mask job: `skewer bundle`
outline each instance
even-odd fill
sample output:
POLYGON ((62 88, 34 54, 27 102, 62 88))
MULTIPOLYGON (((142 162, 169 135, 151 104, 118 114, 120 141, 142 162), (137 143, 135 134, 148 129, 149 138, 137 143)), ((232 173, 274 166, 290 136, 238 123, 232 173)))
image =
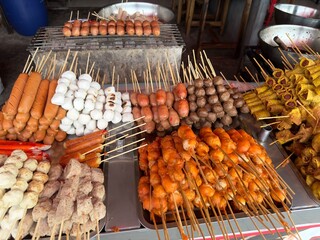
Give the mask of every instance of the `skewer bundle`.
MULTIPOLYGON (((287 149, 297 156, 295 164, 300 171, 316 197, 320 199, 319 176, 320 165, 318 162, 319 149, 317 143, 318 139, 320 99, 320 83, 320 63, 319 59, 314 60, 302 57, 295 66, 289 69, 285 70, 273 68, 273 72, 272 76, 265 75, 266 83, 257 88, 252 92, 246 94, 244 98, 248 105, 252 114, 258 119, 263 120, 271 120, 271 122, 262 126, 273 126, 277 131, 275 135, 277 139, 274 143, 287 144, 287 149)), ((279 166, 285 166, 289 159, 288 159, 279 166)))
POLYGON ((71 235, 78 238, 89 235, 91 231, 95 231, 99 234, 99 221, 105 217, 106 211, 106 207, 103 202, 105 197, 104 179, 104 175, 101 169, 91 168, 88 165, 80 163, 76 160, 72 159, 63 170, 60 164, 53 165, 49 173, 49 180, 45 186, 38 203, 31 213, 32 224, 31 233, 34 239, 45 236, 50 236, 54 239, 56 235, 60 240, 62 234, 66 234, 68 239, 71 235))
POLYGON ((95 36, 99 35, 103 36, 108 35, 116 35, 121 36, 125 35, 131 36, 135 35, 136 36, 151 36, 149 35, 160 36, 160 26, 158 21, 154 19, 152 20, 142 20, 137 19, 135 20, 129 17, 124 19, 116 19, 112 17, 106 18, 100 16, 96 13, 91 15, 98 17, 96 18, 102 18, 98 21, 89 19, 90 14, 89 12, 87 20, 80 20, 78 15, 76 20, 71 21, 73 15, 70 16, 70 20, 63 25, 62 32, 65 37, 91 36, 95 36))
POLYGON ((48 180, 48 174, 50 167, 50 161, 43 161, 38 163, 36 159, 28 159, 27 155, 22 150, 15 150, 9 157, 5 159, 4 164, 0 169, 1 187, 0 186, 1 198, 0 220, 1 224, 0 232, 1 239, 9 239, 11 234, 16 239, 20 239, 24 235, 28 235, 28 230, 26 233, 22 232, 22 228, 28 224, 25 221, 27 211, 32 209, 37 204, 39 196, 44 189, 44 185, 48 180))
MULTIPOLYGON (((191 223, 191 232, 195 229, 204 237, 199 228, 197 219, 193 210, 198 209, 205 220, 210 236, 214 239, 214 230, 211 224, 211 214, 216 217, 222 233, 226 237, 227 231, 223 221, 224 216, 229 220, 229 212, 236 223, 238 231, 242 234, 232 211, 242 211, 247 214, 256 226, 255 220, 265 225, 264 220, 272 224, 274 220, 285 226, 286 231, 290 232, 288 225, 274 202, 278 202, 288 211, 286 204, 290 203, 291 195, 286 184, 276 172, 264 148, 260 145, 249 135, 245 131, 232 129, 227 132, 220 127, 213 131, 207 127, 201 128, 198 136, 194 134, 190 127, 185 125, 180 127, 176 133, 157 139, 146 147, 139 149, 139 165, 144 174, 140 179, 138 187, 138 194, 144 208, 150 212, 152 218, 155 222, 155 216, 161 219, 164 229, 165 239, 169 239, 166 231, 166 213, 171 211, 183 239, 187 239, 181 219, 188 217, 191 223), (270 219, 266 214, 270 213, 270 209, 276 213, 275 219, 270 219), (258 215, 261 210, 263 214, 263 219, 258 215)), ((234 235, 234 227, 229 223, 234 235)))

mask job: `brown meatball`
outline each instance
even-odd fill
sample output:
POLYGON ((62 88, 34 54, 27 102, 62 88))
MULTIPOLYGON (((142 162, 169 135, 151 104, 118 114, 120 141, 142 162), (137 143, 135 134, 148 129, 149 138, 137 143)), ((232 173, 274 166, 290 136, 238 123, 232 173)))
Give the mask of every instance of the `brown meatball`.
POLYGON ((217 85, 215 86, 220 85, 224 83, 224 79, 220 76, 217 76, 213 78, 213 81, 214 85, 217 85))
POLYGON ((196 102, 189 102, 189 108, 191 112, 192 112, 196 111, 198 107, 196 102))
POLYGON ((241 98, 239 98, 234 101, 234 106, 237 108, 241 108, 245 103, 243 99, 241 98))
POLYGON ((212 110, 211 104, 208 103, 204 106, 208 112, 211 112, 212 110))
POLYGON ((205 78, 203 82, 205 87, 209 87, 213 86, 213 81, 211 79, 207 78, 206 80, 205 78))
POLYGON ((223 92, 219 94, 219 99, 224 102, 229 100, 230 98, 230 93, 227 91, 223 92))
POLYGON ((196 112, 191 112, 188 118, 191 118, 189 119, 193 122, 191 123, 195 123, 199 121, 200 119, 196 112))
POLYGON ((227 111, 227 114, 232 117, 234 117, 238 115, 237 109, 235 107, 231 108, 231 109, 227 111))
POLYGON ((211 96, 207 99, 209 104, 214 104, 218 102, 219 100, 218 96, 217 95, 213 95, 211 96))
POLYGON ((223 111, 216 113, 217 118, 222 118, 225 114, 225 112, 223 111))
POLYGON ((223 108, 221 104, 219 103, 215 103, 214 105, 213 103, 212 110, 215 114, 216 113, 223 111, 223 108))
POLYGON ((215 113, 211 112, 209 112, 207 118, 206 117, 207 121, 214 123, 216 121, 217 117, 215 113))
POLYGON ((203 127, 207 127, 211 128, 212 126, 212 122, 208 121, 204 121, 206 122, 202 123, 202 129, 203 127))
POLYGON ((221 93, 227 91, 226 87, 223 85, 220 85, 216 86, 216 89, 218 93, 221 93))
POLYGON ((195 96, 197 95, 191 94, 189 95, 188 96, 188 100, 189 102, 194 101, 196 101, 197 97, 195 96))
POLYGON ((195 90, 195 86, 193 85, 188 85, 187 90, 188 94, 194 94, 195 90))
POLYGON ((234 107, 233 104, 233 100, 232 102, 230 98, 229 100, 223 103, 223 105, 224 111, 228 112, 230 110, 234 107))
POLYGON ((232 94, 232 98, 234 99, 237 99, 242 97, 242 94, 238 92, 239 93, 236 93, 232 94))
POLYGON ((201 108, 205 106, 206 104, 206 98, 204 97, 198 97, 196 102, 197 106, 201 108))
MULTIPOLYGON (((192 125, 193 123, 193 121, 190 116, 186 118, 185 117, 184 122, 188 125, 192 125)), ((181 123, 182 125, 182 120, 181 123)), ((191 116, 191 113, 190 114, 191 116)))
POLYGON ((195 80, 194 81, 194 86, 197 88, 202 88, 204 84, 203 80, 199 78, 195 80))
POLYGON ((232 118, 228 115, 224 115, 221 119, 221 123, 226 126, 230 126, 228 125, 232 124, 232 118))
POLYGON ((201 97, 205 96, 206 93, 204 89, 202 88, 198 88, 195 90, 195 94, 197 97, 201 97))
POLYGON ((208 113, 206 109, 204 108, 198 108, 197 113, 200 118, 206 118, 208 115, 208 113))
POLYGON ((248 106, 246 104, 244 105, 240 108, 240 112, 243 113, 249 113, 249 111, 250 111, 248 106))
POLYGON ((209 96, 214 95, 216 92, 216 90, 214 86, 209 86, 211 87, 207 87, 205 91, 206 95, 209 96))
POLYGON ((201 130, 201 125, 200 121, 198 122, 193 124, 194 128, 199 130, 200 128, 201 130))

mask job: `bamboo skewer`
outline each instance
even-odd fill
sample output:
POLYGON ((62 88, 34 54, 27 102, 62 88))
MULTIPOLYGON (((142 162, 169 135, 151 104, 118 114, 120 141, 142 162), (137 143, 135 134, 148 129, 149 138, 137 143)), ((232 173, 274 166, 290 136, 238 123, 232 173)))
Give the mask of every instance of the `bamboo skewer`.
POLYGON ((266 124, 260 126, 260 128, 264 128, 269 126, 281 123, 281 121, 277 121, 275 122, 274 122, 266 124))
POLYGON ((279 164, 274 168, 277 169, 280 167, 283 167, 287 165, 289 163, 290 159, 290 157, 295 153, 292 153, 287 157, 279 164))
POLYGON ((145 116, 141 116, 143 117, 140 117, 129 122, 127 122, 119 126, 113 128, 107 131, 109 132, 109 133, 120 128, 130 124, 136 121, 143 119, 145 116))
POLYGON ((128 153, 136 150, 143 147, 147 146, 149 144, 145 144, 140 146, 139 146, 135 148, 129 150, 113 156, 101 161, 102 162, 107 162, 114 158, 115 158, 128 153))
POLYGON ((86 65, 85 73, 88 73, 88 70, 90 58, 90 51, 88 54, 86 65))
MULTIPOLYGON (((108 154, 119 150, 127 147, 137 143, 145 140, 145 138, 140 139, 138 140, 127 144, 116 148, 111 150, 112 151, 106 152, 107 156, 108 154)), ((103 155, 105 156, 105 152, 103 155)))

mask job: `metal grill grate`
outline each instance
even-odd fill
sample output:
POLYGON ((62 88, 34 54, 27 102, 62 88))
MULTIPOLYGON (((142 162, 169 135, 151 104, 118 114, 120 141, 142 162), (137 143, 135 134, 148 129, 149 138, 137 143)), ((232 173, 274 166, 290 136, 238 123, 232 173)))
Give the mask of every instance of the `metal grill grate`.
POLYGON ((30 51, 35 51, 38 47, 40 51, 46 51, 50 50, 57 51, 64 51, 68 49, 81 51, 82 50, 91 50, 114 49, 122 49, 126 48, 137 49, 158 48, 180 46, 185 46, 185 45, 177 25, 173 24, 162 24, 160 27, 161 33, 159 37, 151 36, 132 36, 126 35, 120 36, 114 35, 77 37, 64 37, 62 33, 62 27, 48 27, 40 28, 32 40, 27 50, 30 51))

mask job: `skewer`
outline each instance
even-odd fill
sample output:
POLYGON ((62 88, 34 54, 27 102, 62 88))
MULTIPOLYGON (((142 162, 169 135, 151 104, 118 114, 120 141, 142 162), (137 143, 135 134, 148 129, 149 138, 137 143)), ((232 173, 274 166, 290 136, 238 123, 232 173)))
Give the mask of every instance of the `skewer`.
POLYGON ((256 78, 255 80, 255 78, 251 72, 248 68, 249 67, 245 66, 245 69, 254 81, 258 86, 259 84, 257 80, 256 78))
POLYGON ((40 218, 37 222, 36 226, 35 227, 34 233, 32 237, 32 240, 35 240, 37 236, 38 230, 39 229, 40 221, 41 220, 40 218))
POLYGON ((78 51, 75 52, 75 53, 71 64, 69 69, 71 72, 75 61, 77 57, 78 51))
POLYGON ((284 159, 281 163, 276 166, 275 169, 278 169, 279 167, 283 167, 287 165, 289 163, 290 159, 290 157, 295 153, 291 153, 288 157, 284 159))
POLYGON ((72 20, 73 12, 72 10, 70 13, 69 22, 72 20))
POLYGON ((52 228, 50 236, 50 240, 54 240, 55 238, 55 231, 57 224, 54 224, 53 228, 52 228))
POLYGON ((151 215, 150 213, 154 226, 155 227, 158 240, 162 240, 161 239, 157 225, 155 219, 153 212, 151 212, 151 215))
POLYGON ((172 194, 173 202, 174 202, 175 210, 177 215, 178 223, 178 228, 180 231, 180 233, 182 237, 183 240, 185 235, 183 228, 183 227, 179 213, 179 210, 175 199, 174 194, 172 194))
POLYGON ((90 153, 95 151, 96 150, 100 149, 101 147, 105 147, 119 140, 128 136, 130 134, 125 134, 127 135, 122 136, 111 141, 107 143, 100 145, 99 146, 88 151, 80 155, 84 155, 84 156, 90 153))
POLYGON ((281 121, 278 121, 274 122, 266 124, 260 126, 260 128, 265 128, 265 127, 277 124, 281 123, 281 121))
MULTIPOLYGON (((106 154, 109 155, 107 154, 120 150, 118 149, 122 149, 137 143, 140 142, 144 141, 146 139, 144 138, 138 140, 127 144, 116 148, 111 150, 112 151, 107 152, 106 154)), ((104 154, 106 153, 102 154, 104 156, 106 155, 104 154)))
POLYGON ((148 57, 147 60, 147 65, 148 69, 147 74, 149 74, 150 83, 151 87, 151 91, 154 92, 153 85, 152 76, 150 64, 148 57))
POLYGON ((161 217, 163 228, 165 239, 168 240, 170 239, 169 236, 166 224, 166 221, 164 217, 164 212, 163 214, 162 212, 161 217))
POLYGON ((90 70, 88 74, 91 75, 91 74, 93 70, 93 68, 95 64, 95 62, 93 62, 93 63, 90 70))
POLYGON ((291 116, 285 115, 283 116, 278 116, 264 117, 258 118, 258 120, 262 120, 275 119, 284 118, 288 118, 291 116))
POLYGON ((215 78, 216 76, 216 74, 210 59, 208 58, 205 51, 203 51, 204 55, 209 66, 212 74, 215 78))
POLYGON ((258 55, 267 63, 267 64, 271 69, 273 71, 275 67, 273 66, 271 62, 270 62, 261 54, 258 55))
POLYGON ((67 63, 67 61, 69 57, 70 53, 70 49, 68 49, 68 51, 66 55, 66 58, 65 58, 63 66, 60 68, 58 75, 61 76, 62 72, 63 73, 67 63))
POLYGON ((29 55, 31 54, 29 54, 24 66, 23 71, 22 69, 22 73, 25 73, 27 69, 28 64, 31 56, 29 55))
POLYGON ((175 60, 175 67, 177 78, 177 82, 180 82, 178 83, 183 82, 181 80, 180 73, 178 69, 177 62, 176 58, 175 60))
MULTIPOLYGON (((124 133, 135 129, 143 126, 147 124, 145 122, 141 124, 133 127, 129 129, 127 129, 123 131, 113 135, 111 135, 105 138, 106 141, 108 139, 114 137, 119 134, 123 134, 124 133)), ((139 133, 141 133, 140 131, 139 133)))
POLYGON ((85 73, 88 73, 89 62, 90 58, 90 51, 88 54, 87 60, 85 73))
POLYGON ((134 151, 140 148, 147 146, 149 144, 145 144, 140 146, 139 146, 130 150, 124 152, 108 158, 104 160, 101 161, 101 163, 103 162, 107 162, 112 159, 128 153, 132 151, 134 151))
POLYGON ((253 58, 256 63, 260 69, 264 76, 267 76, 267 74, 260 64, 259 63, 255 58, 253 58))
MULTIPOLYGON (((183 206, 184 205, 179 206, 181 207, 181 210, 182 214, 185 227, 187 232, 188 238, 189 239, 190 239, 190 234, 188 228, 188 226, 185 213, 183 206)), ((193 237, 192 235, 191 239, 193 239, 193 237)))
POLYGON ((299 63, 298 62, 289 52, 288 55, 291 59, 292 59, 295 64, 299 63))
POLYGON ((278 49, 283 58, 283 59, 287 65, 289 68, 290 66, 291 71, 293 68, 293 67, 284 54, 280 47, 278 49))
POLYGON ((300 58, 301 57, 303 56, 300 50, 291 38, 287 32, 286 35, 290 41, 292 45, 292 49, 297 53, 297 56, 298 54, 300 58))
POLYGON ((297 102, 310 116, 315 120, 317 120, 315 116, 302 104, 298 99, 297 102))
POLYGON ((62 233, 64 222, 64 221, 63 219, 60 226, 59 233, 58 240, 61 240, 62 233))
POLYGON ((145 116, 141 116, 143 117, 140 117, 129 122, 127 122, 121 125, 116 127, 109 130, 108 131, 109 133, 115 130, 130 124, 136 121, 143 119, 145 116))
POLYGON ((119 75, 117 75, 117 86, 116 90, 118 93, 119 89, 119 75))
POLYGON ((37 53, 39 49, 39 47, 37 47, 36 50, 32 56, 32 57, 26 69, 26 72, 29 72, 31 66, 37 53))
POLYGON ((166 52, 166 58, 170 74, 172 79, 173 85, 176 85, 176 81, 173 70, 172 69, 169 59, 168 54, 168 52, 166 52))
POLYGON ((231 89, 232 87, 222 72, 220 72, 221 75, 226 82, 231 89))

